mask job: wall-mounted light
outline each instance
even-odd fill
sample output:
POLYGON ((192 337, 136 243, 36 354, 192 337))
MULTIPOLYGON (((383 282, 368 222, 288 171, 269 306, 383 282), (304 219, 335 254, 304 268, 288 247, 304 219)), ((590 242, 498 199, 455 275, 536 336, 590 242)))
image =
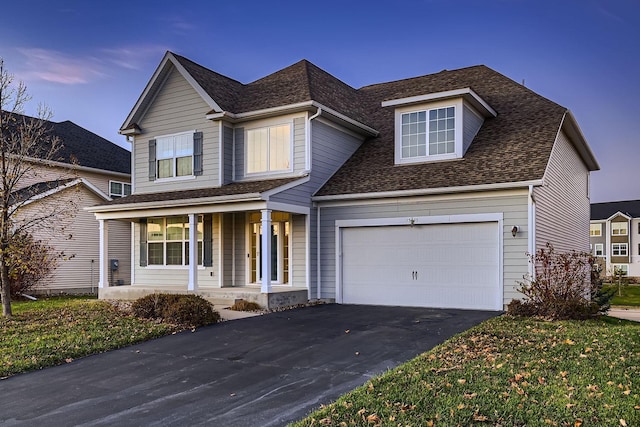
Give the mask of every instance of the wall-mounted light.
POLYGON ((519 227, 517 226, 513 226, 512 230, 511 228, 511 233, 513 237, 517 237, 516 236, 519 230, 519 227))

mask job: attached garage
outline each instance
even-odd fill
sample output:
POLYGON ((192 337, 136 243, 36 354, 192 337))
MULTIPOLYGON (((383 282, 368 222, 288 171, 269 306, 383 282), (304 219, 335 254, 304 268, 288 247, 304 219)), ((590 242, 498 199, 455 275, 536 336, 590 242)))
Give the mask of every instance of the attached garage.
MULTIPOLYGON (((435 218, 430 218, 426 225, 423 220, 405 220, 395 224, 385 224, 385 220, 378 220, 373 224, 364 223, 358 226, 356 221, 344 221, 337 229, 341 255, 338 262, 340 268, 339 293, 338 301, 347 304, 364 304, 494 310, 501 310, 503 301, 501 278, 501 220, 490 221, 437 223, 435 218)), ((386 222, 399 222, 395 219, 386 222)))

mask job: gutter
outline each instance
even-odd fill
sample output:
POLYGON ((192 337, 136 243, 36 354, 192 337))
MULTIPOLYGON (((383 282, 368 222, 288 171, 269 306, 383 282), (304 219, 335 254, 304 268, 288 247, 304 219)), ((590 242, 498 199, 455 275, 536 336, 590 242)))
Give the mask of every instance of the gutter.
POLYGON ((84 210, 93 213, 125 211, 130 210, 132 211, 153 208, 162 208, 201 205, 208 204, 217 204, 226 203, 230 201, 236 202, 259 201, 263 200, 260 193, 245 193, 241 195, 233 195, 199 198, 184 199, 169 201, 164 201, 142 202, 113 205, 108 205, 85 207, 84 210))
POLYGON ((428 189, 418 189, 380 192, 362 193, 316 196, 312 197, 312 201, 317 202, 347 200, 370 199, 376 199, 415 196, 470 192, 496 190, 514 189, 531 186, 543 186, 543 179, 536 180, 493 184, 486 184, 450 187, 443 187, 428 189))

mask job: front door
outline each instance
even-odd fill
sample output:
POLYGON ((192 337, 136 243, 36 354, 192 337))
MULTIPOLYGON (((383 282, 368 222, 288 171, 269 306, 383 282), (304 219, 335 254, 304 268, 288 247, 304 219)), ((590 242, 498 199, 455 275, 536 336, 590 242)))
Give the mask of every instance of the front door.
MULTIPOLYGON (((271 236, 271 282, 275 284, 288 284, 289 280, 289 248, 290 224, 288 214, 273 213, 272 215, 271 236)), ((250 230, 250 261, 249 266, 251 283, 260 283, 262 279, 262 227, 261 222, 255 222, 256 219, 255 215, 251 215, 250 230)))

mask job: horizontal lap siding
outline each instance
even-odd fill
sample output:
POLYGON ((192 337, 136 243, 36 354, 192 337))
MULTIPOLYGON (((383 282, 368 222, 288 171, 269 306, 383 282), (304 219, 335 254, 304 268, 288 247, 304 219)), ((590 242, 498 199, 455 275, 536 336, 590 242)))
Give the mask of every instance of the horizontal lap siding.
POLYGON ((233 163, 234 155, 233 151, 234 147, 233 140, 234 136, 232 127, 223 126, 223 145, 224 165, 223 184, 227 184, 233 182, 233 163))
POLYGON ((292 217, 291 232, 292 230, 291 243, 292 246, 290 264, 290 284, 297 287, 306 287, 306 232, 305 215, 293 215, 292 217))
POLYGON ((451 215, 491 213, 503 213, 503 240, 504 304, 519 296, 516 290, 519 282, 527 272, 528 265, 526 256, 528 235, 527 222, 528 209, 527 200, 527 192, 523 190, 518 194, 511 193, 502 196, 498 193, 484 197, 465 198, 450 200, 440 198, 400 199, 385 203, 334 207, 321 206, 321 238, 322 298, 335 298, 336 273, 335 220, 362 219, 451 215), (516 238, 512 237, 511 232, 512 225, 518 225, 520 232, 516 238))
POLYGON ((536 205, 536 249, 544 248, 547 242, 551 242, 558 251, 589 251, 590 202, 588 196, 588 170, 564 133, 562 131, 556 140, 544 179, 544 186, 534 188, 534 194, 536 205))
POLYGON ((233 279, 233 247, 234 231, 232 226, 233 224, 233 213, 222 214, 222 228, 223 260, 223 271, 222 286, 234 286, 233 279))
POLYGON ((475 136, 479 130, 483 123, 483 120, 476 112, 475 115, 471 108, 465 105, 464 107, 463 120, 464 118, 463 129, 463 152, 465 152, 472 142, 475 136))
POLYGON ((247 244, 247 238, 246 215, 245 213, 235 213, 235 228, 234 232, 235 246, 235 258, 236 268, 235 267, 236 280, 233 286, 243 286, 248 283, 247 274, 248 251, 247 244))
POLYGON ((193 88, 176 70, 172 70, 169 74, 149 108, 145 113, 139 124, 144 134, 135 136, 135 193, 143 193, 169 191, 217 186, 219 182, 219 125, 206 119, 205 115, 210 109, 193 88), (157 182, 149 181, 149 152, 148 141, 159 136, 189 131, 203 131, 203 175, 187 180, 157 182))
POLYGON ((16 188, 24 188, 37 183, 72 178, 70 179, 83 178, 108 196, 109 194, 109 180, 130 183, 130 178, 117 175, 112 175, 107 172, 103 173, 96 173, 83 170, 79 170, 57 167, 51 167, 34 164, 30 172, 24 175, 20 180, 19 184, 16 188))
MULTIPOLYGON (((99 223, 93 214, 83 210, 81 206, 91 206, 99 203, 103 200, 84 187, 68 189, 24 207, 17 218, 36 218, 61 207, 75 206, 79 209, 56 216, 52 222, 45 222, 36 230, 31 230, 34 237, 55 248, 56 252, 64 251, 65 259, 60 261, 57 268, 52 276, 38 286, 40 290, 90 289, 97 286, 99 277, 99 223)), ((109 237, 116 242, 124 241, 122 244, 116 243, 109 251, 108 257, 121 260, 121 266, 113 279, 118 279, 123 270, 128 273, 130 254, 128 223, 110 221, 109 237)), ((128 284, 128 274, 124 278, 128 284)), ((113 280, 109 273, 109 281, 113 280)))

